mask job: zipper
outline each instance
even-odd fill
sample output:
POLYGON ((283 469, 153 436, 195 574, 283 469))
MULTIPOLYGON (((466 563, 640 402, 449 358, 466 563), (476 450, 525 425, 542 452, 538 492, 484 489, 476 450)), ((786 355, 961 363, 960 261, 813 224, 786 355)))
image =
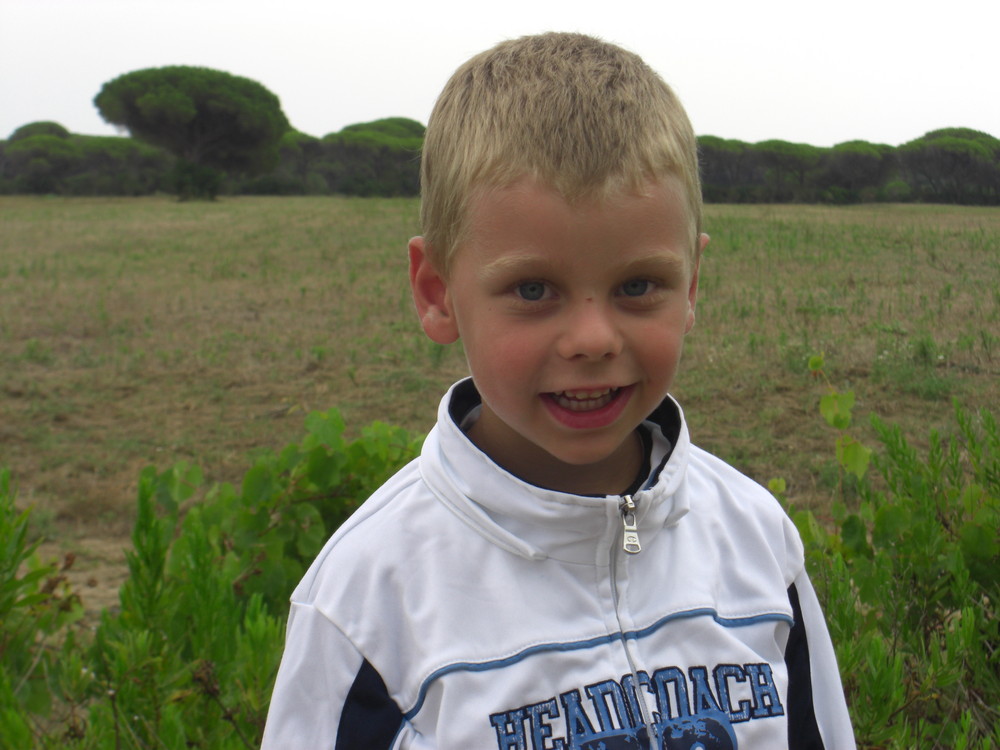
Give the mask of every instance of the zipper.
POLYGON ((631 554, 638 554, 641 550, 641 546, 639 540, 636 516, 636 506, 631 495, 623 495, 619 507, 623 523, 623 548, 626 553, 631 554))
MULTIPOLYGON (((659 748, 655 732, 654 724, 649 708, 641 692, 638 670, 626 638, 622 638, 622 646, 633 680, 633 687, 635 691, 636 706, 640 715, 636 718, 645 725, 648 747, 652 749, 659 748)), ((626 554, 635 555, 641 551, 637 528, 636 513, 636 505, 631 495, 622 495, 619 505, 623 526, 623 549, 626 554)), ((613 553, 610 567, 612 598, 612 603, 620 632, 624 632, 621 620, 620 605, 618 593, 618 555, 613 553)))

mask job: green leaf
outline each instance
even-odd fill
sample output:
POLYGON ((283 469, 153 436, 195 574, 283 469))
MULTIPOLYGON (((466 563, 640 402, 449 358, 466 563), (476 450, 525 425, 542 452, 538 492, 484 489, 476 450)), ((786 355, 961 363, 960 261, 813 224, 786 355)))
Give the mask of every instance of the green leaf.
MULTIPOLYGON (((27 748, 35 746, 35 740, 31 728, 23 716, 21 709, 4 706, 0 711, 0 737, 2 737, 6 747, 20 747, 27 748)), ((11 693, 11 701, 13 704, 13 697, 11 693)))
POLYGON ((850 436, 844 435, 837 439, 836 448, 838 461, 845 471, 859 479, 863 478, 869 466, 871 455, 871 450, 850 436))
POLYGON ((317 448, 310 452, 307 463, 306 474, 311 482, 319 489, 334 486, 339 478, 339 471, 343 461, 343 453, 331 453, 321 447, 317 448))
POLYGON ((997 564, 997 558, 1000 553, 1000 544, 997 540, 997 533, 996 528, 990 528, 971 522, 967 522, 961 526, 960 539, 962 553, 966 560, 969 568, 979 579, 983 579, 986 572, 991 571, 991 577, 994 582, 1000 579, 1000 568, 997 564))
POLYGON ((201 484, 203 480, 201 468, 197 465, 191 465, 184 461, 180 461, 162 474, 159 478, 156 496, 158 502, 163 509, 172 514, 177 511, 179 504, 190 498, 201 484))
POLYGON ((979 508, 986 493, 981 485, 974 483, 965 487, 961 493, 961 503, 967 514, 972 514, 979 508))
POLYGON ((309 559, 315 556, 325 543, 327 534, 323 521, 318 511, 312 505, 302 504, 297 507, 297 515, 298 526, 295 536, 296 550, 303 559, 309 559))
POLYGON ((851 514, 845 520, 841 528, 841 536, 844 547, 854 556, 871 557, 872 551, 867 539, 867 530, 865 524, 859 516, 855 514, 851 514))
POLYGON ((820 525, 811 511, 805 510, 801 510, 792 514, 792 519, 801 537, 804 544, 807 548, 813 547, 824 549, 828 546, 828 534, 820 525))
POLYGON ((342 435, 346 426, 338 410, 332 409, 327 412, 311 412, 306 419, 306 427, 309 433, 315 435, 325 445, 332 448, 340 446, 342 442, 342 435))
POLYGON ((894 546, 905 538, 912 525, 912 515, 909 509, 903 506, 895 504, 886 504, 876 512, 873 530, 873 543, 880 548, 894 546))
POLYGON ((826 422, 832 427, 839 430, 844 430, 849 427, 851 420, 851 414, 855 400, 854 391, 841 392, 831 392, 820 398, 820 412, 826 422))
POLYGON ((242 492, 245 502, 252 506, 262 504, 274 494, 277 486, 272 471, 266 466, 258 464, 247 471, 243 479, 242 492))
POLYGON ((808 367, 811 373, 817 373, 823 370, 824 366, 824 356, 821 354, 809 356, 808 363, 808 367))

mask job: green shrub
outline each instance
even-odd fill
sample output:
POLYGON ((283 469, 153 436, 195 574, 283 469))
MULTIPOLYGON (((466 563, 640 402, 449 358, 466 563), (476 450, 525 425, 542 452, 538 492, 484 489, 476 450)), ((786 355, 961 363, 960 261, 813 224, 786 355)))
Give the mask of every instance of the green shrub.
POLYGON ((160 473, 149 467, 140 476, 132 549, 126 554, 130 577, 122 587, 118 611, 105 611, 92 637, 85 639, 71 627, 82 613, 78 598, 59 591, 60 571, 31 562, 33 549, 27 543, 27 513, 15 514, 8 473, 0 476, 0 748, 212 748, 257 748, 282 648, 289 594, 332 531, 392 473, 416 454, 420 442, 402 430, 374 422, 354 441, 344 439, 344 424, 337 410, 309 415, 304 440, 258 459, 247 472, 239 489, 223 483, 204 490, 200 469, 182 462, 160 473))
POLYGON ((23 125, 15 130, 10 136, 8 140, 12 142, 38 135, 54 136, 60 138, 69 138, 71 134, 65 127, 58 123, 50 121, 38 121, 23 125))
MULTIPOLYGON (((839 433, 836 452, 844 475, 856 477, 857 498, 849 503, 841 500, 833 505, 834 530, 824 529, 810 512, 792 512, 807 547, 807 561, 824 605, 860 746, 872 748, 994 748, 1000 745, 1000 641, 997 606, 1000 596, 1000 430, 991 411, 970 414, 955 404, 956 426, 953 435, 931 434, 926 455, 919 455, 897 428, 872 418, 881 448, 873 453, 848 435, 854 395, 830 388, 820 405, 824 417, 839 433)), ((813 370, 821 375, 822 360, 814 357, 813 370)))
POLYGON ((215 200, 221 189, 223 181, 223 173, 214 167, 194 163, 184 159, 177 159, 171 172, 170 179, 173 190, 181 201, 192 200, 215 200))
POLYGON ((70 591, 62 574, 73 562, 69 557, 61 569, 40 563, 35 554, 37 543, 28 543, 28 512, 16 512, 9 470, 0 470, 0 747, 28 748, 39 719, 49 716, 52 712, 55 678, 66 656, 75 651, 75 640, 65 635, 70 625, 83 615, 79 599, 70 591))

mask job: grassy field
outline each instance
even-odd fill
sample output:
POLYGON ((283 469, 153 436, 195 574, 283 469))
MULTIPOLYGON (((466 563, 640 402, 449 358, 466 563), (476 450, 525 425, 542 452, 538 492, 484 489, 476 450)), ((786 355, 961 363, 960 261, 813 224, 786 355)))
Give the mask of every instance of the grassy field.
MULTIPOLYGON (((238 481, 255 451, 277 449, 300 435, 306 412, 337 406, 355 428, 377 419, 424 432, 431 426, 439 394, 466 370, 460 347, 441 349, 424 338, 412 311, 406 280, 406 238, 418 232, 416 200, 321 198, 238 198, 208 204, 156 199, 60 199, 1 197, 0 202, 0 465, 12 469, 22 506, 34 506, 37 529, 52 540, 51 549, 76 552, 92 585, 101 587, 105 564, 113 568, 129 533, 136 480, 143 465, 165 467, 183 458, 202 465, 209 480, 238 481)), ((816 412, 823 385, 810 377, 806 364, 809 355, 824 352, 831 382, 857 393, 858 435, 865 437, 869 413, 901 424, 919 445, 932 427, 948 429, 954 397, 968 407, 1000 405, 1000 210, 928 206, 799 207, 787 206, 708 206, 706 229, 713 237, 704 260, 698 314, 675 390, 690 420, 694 440, 761 481, 783 476, 792 502, 822 511, 839 484, 831 433, 816 412)))

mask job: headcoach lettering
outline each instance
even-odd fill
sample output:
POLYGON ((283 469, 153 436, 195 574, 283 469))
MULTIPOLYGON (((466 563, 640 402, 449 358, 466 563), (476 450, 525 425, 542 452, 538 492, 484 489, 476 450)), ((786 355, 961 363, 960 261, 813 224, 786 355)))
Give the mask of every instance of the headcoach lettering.
MULTIPOLYGON (((705 666, 691 667, 686 673, 678 667, 666 667, 651 674, 638 672, 638 687, 654 697, 657 709, 653 717, 653 729, 663 750, 738 750, 733 724, 785 715, 769 663, 741 664, 719 664, 713 670, 705 666)), ((496 733, 498 750, 619 750, 649 748, 648 731, 642 720, 634 676, 629 674, 617 681, 609 680, 568 691, 544 701, 491 715, 490 721, 496 733)))

